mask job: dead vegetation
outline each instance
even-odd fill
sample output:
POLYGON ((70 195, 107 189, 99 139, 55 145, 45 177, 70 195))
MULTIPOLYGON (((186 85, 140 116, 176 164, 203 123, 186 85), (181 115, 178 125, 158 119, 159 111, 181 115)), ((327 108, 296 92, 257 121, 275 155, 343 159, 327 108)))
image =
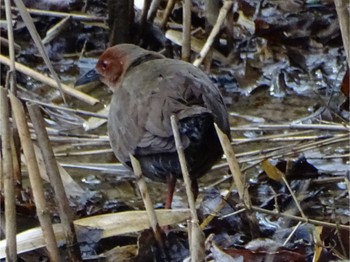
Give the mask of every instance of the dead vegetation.
POLYGON ((2 222, 3 239, 0 243, 0 257, 12 262, 19 258, 28 261, 36 261, 40 258, 48 258, 52 261, 104 260, 109 261, 182 261, 190 257, 194 261, 325 261, 349 259, 349 108, 342 93, 349 95, 348 67, 349 55, 349 15, 346 1, 256 1, 252 0, 232 1, 150 1, 116 1, 27 1, 1 1, 1 73, 0 104, 2 209, 6 227, 2 222), (155 199, 154 204, 147 202, 147 213, 140 198, 146 193, 139 193, 133 174, 116 161, 109 144, 105 126, 110 94, 102 85, 90 85, 78 90, 73 86, 77 77, 93 67, 97 57, 108 45, 120 42, 132 42, 175 58, 187 60, 206 71, 222 91, 230 109, 232 140, 221 139, 226 157, 202 180, 197 209, 192 200, 188 205, 185 190, 177 191, 179 207, 172 210, 152 209, 159 201, 164 185, 146 181, 150 198, 155 199), (38 219, 41 227, 29 226, 30 221, 38 219))

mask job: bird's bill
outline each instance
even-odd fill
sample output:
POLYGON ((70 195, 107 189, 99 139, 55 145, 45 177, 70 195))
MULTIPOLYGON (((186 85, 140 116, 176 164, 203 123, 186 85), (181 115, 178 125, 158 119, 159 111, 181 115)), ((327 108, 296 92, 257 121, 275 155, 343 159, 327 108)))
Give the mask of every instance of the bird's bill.
POLYGON ((89 83, 96 82, 100 82, 100 76, 96 70, 97 69, 93 69, 89 71, 81 77, 75 82, 75 86, 81 86, 89 83))

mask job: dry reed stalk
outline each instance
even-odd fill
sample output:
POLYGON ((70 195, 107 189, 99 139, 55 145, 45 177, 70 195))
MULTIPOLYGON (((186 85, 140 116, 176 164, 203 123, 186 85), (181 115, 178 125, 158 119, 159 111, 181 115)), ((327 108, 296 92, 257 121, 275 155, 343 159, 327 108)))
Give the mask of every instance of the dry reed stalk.
POLYGON ((248 191, 244 184, 243 179, 243 175, 241 172, 237 159, 230 143, 230 141, 228 137, 224 134, 216 124, 214 124, 217 133, 228 162, 233 178, 234 181, 236 185, 240 198, 248 209, 251 205, 251 203, 248 191))
POLYGON ((350 226, 337 223, 332 223, 318 220, 314 219, 306 218, 289 214, 283 213, 278 212, 265 209, 261 208, 257 206, 252 206, 252 210, 266 214, 278 217, 283 217, 291 219, 298 221, 301 221, 306 223, 310 223, 316 225, 340 229, 344 229, 350 231, 350 226))
POLYGON ((205 240, 204 235, 199 226, 199 221, 196 209, 194 196, 191 187, 192 182, 188 170, 183 147, 180 136, 176 118, 173 114, 170 119, 171 119, 171 123, 173 135, 174 135, 175 143, 178 155, 182 173, 185 185, 188 202, 191 214, 191 220, 189 224, 190 225, 189 234, 189 243, 191 255, 191 261, 204 261, 204 251, 205 249, 204 244, 205 240))
POLYGON ((156 17, 157 11, 161 2, 161 0, 153 0, 151 3, 148 14, 147 19, 151 24, 153 22, 155 17, 156 17))
POLYGON ((341 32, 344 47, 347 59, 348 65, 349 69, 350 67, 350 24, 349 15, 350 17, 349 11, 350 13, 349 6, 349 0, 334 0, 335 5, 341 32))
POLYGON ((49 29, 46 33, 46 35, 42 42, 44 45, 47 44, 57 37, 68 25, 71 20, 71 16, 67 16, 61 20, 49 29))
POLYGON ((97 113, 92 112, 84 110, 72 108, 56 105, 50 103, 46 103, 38 100, 35 100, 24 97, 19 97, 21 100, 44 106, 44 107, 57 109, 60 110, 74 113, 80 115, 99 118, 104 119, 108 119, 108 116, 97 113))
MULTIPOLYGON (((166 38, 177 45, 181 46, 182 44, 182 32, 170 29, 166 31, 165 36, 166 38)), ((191 47, 192 51, 199 53, 202 49, 204 45, 203 41, 199 39, 192 36, 191 39, 191 47)), ((212 58, 219 61, 220 63, 224 64, 228 64, 228 59, 222 54, 218 51, 216 49, 212 48, 212 58)))
POLYGON ((168 0, 167 5, 163 14, 163 17, 160 24, 160 28, 164 30, 169 17, 174 7, 176 0, 168 0))
POLYGON ((107 149, 88 150, 83 150, 75 152, 71 152, 55 153, 55 157, 60 157, 77 156, 91 155, 98 154, 104 154, 104 155, 109 153, 113 153, 113 150, 111 148, 107 148, 107 149))
POLYGON ((191 10, 192 4, 191 0, 184 0, 183 7, 183 24, 182 43, 182 52, 181 56, 182 60, 187 61, 185 62, 190 62, 191 48, 191 10))
POLYGON ((33 195, 36 206, 36 210, 39 221, 43 231, 44 237, 49 255, 51 261, 60 261, 60 257, 53 229, 51 222, 50 212, 46 207, 45 195, 44 194, 42 181, 40 176, 38 164, 36 158, 32 141, 30 135, 25 114, 24 109, 20 101, 10 92, 10 99, 14 118, 18 127, 21 143, 23 148, 23 152, 26 159, 26 162, 33 195))
POLYGON ((287 246, 286 245, 290 240, 300 226, 301 226, 302 222, 300 220, 296 226, 295 225, 292 231, 286 239, 283 244, 283 246, 287 246))
POLYGON ((14 40, 12 20, 11 5, 10 1, 9 0, 5 0, 6 22, 7 20, 7 32, 9 44, 9 48, 10 66, 10 70, 11 74, 10 79, 10 88, 13 93, 16 94, 16 81, 15 74, 16 76, 15 61, 14 41, 14 40))
POLYGON ((234 46, 234 26, 234 16, 232 8, 231 10, 229 10, 227 15, 225 23, 225 27, 227 38, 227 44, 226 49, 229 53, 230 52, 233 50, 234 46))
MULTIPOLYGON (((17 129, 13 128, 11 143, 11 147, 13 167, 14 176, 15 186, 17 190, 20 190, 21 189, 22 179, 21 169, 20 150, 20 146, 17 147, 17 144, 15 143, 14 132, 17 132, 17 129)), ((16 138, 19 140, 19 137, 16 138)), ((18 137, 18 132, 17 135, 18 137)))
POLYGON ((200 53, 199 52, 199 57, 195 60, 193 64, 196 66, 198 66, 201 64, 208 53, 214 42, 215 38, 218 34, 220 30, 220 29, 224 22, 227 15, 233 4, 233 0, 225 0, 223 5, 221 9, 220 10, 217 20, 207 40, 200 53))
POLYGON ((144 32, 145 26, 147 22, 147 15, 148 15, 151 4, 151 1, 153 0, 145 0, 144 3, 141 15, 140 24, 140 31, 143 32, 144 32))
POLYGON ((22 0, 14 0, 15 5, 16 5, 25 24, 35 44, 45 63, 51 74, 56 82, 62 98, 64 102, 66 102, 64 93, 61 84, 61 82, 57 74, 54 69, 52 64, 48 56, 45 48, 37 31, 33 21, 24 4, 22 0))
POLYGON ((136 181, 142 197, 145 207, 149 221, 151 227, 158 246, 164 257, 166 253, 165 248, 164 240, 163 239, 161 230, 159 226, 158 220, 154 209, 152 201, 150 196, 148 190, 146 183, 143 177, 141 167, 139 162, 134 156, 130 154, 130 158, 133 170, 136 177, 136 181))
MULTIPOLYGON (((5 3, 7 27, 8 32, 9 48, 10 64, 9 62, 10 71, 7 72, 9 77, 6 81, 6 85, 8 84, 7 81, 9 79, 10 89, 15 95, 17 92, 16 74, 15 61, 15 47, 13 31, 12 18, 10 1, 6 0, 5 3)), ((19 188, 22 181, 21 172, 20 159, 19 161, 20 151, 20 144, 16 124, 13 124, 12 137, 14 141, 14 145, 13 149, 16 153, 16 157, 12 159, 13 161, 17 160, 18 162, 14 164, 18 167, 14 171, 14 177, 18 182, 19 188)))
POLYGON ((331 124, 299 124, 291 123, 289 124, 268 124, 254 125, 235 127, 231 127, 230 130, 233 131, 259 131, 264 130, 277 131, 283 129, 306 129, 336 131, 345 131, 350 132, 350 128, 348 125, 344 124, 333 123, 331 124))
MULTIPOLYGON (((27 75, 43 83, 53 87, 55 88, 59 88, 57 82, 53 79, 42 74, 24 65, 17 62, 16 61, 15 66, 18 71, 27 75)), ((79 91, 67 85, 63 84, 61 84, 62 89, 65 93, 91 105, 93 105, 99 102, 99 100, 79 91)), ((0 55, 0 62, 6 65, 10 65, 10 59, 2 55, 0 55)))
MULTIPOLYGON (((5 38, 0 36, 0 43, 3 48, 4 46, 9 47, 10 43, 9 45, 10 41, 9 43, 8 39, 5 38)), ((15 43, 12 45, 14 45, 14 49, 17 51, 20 51, 21 50, 21 46, 19 44, 15 43)))
POLYGON ((326 139, 318 141, 313 141, 301 144, 300 142, 297 144, 286 145, 280 149, 261 155, 254 157, 242 159, 241 158, 240 163, 247 162, 251 162, 258 161, 254 163, 251 165, 253 166, 259 163, 263 160, 268 158, 270 159, 274 159, 291 156, 295 155, 299 153, 318 148, 328 145, 343 142, 348 142, 349 138, 347 134, 340 134, 340 135, 326 139))
MULTIPOLYGON (((30 8, 26 8, 26 9, 30 14, 35 15, 45 16, 60 17, 64 18, 65 17, 69 16, 73 18, 74 19, 85 21, 98 21, 103 22, 108 19, 105 17, 98 17, 85 14, 70 12, 69 13, 65 12, 53 11, 47 10, 43 10, 30 8)), ((14 7, 12 7, 11 10, 14 11, 18 12, 19 11, 18 8, 14 7)))
POLYGON ((77 239, 73 222, 73 214, 68 201, 62 181, 56 160, 47 134, 44 120, 42 116, 38 105, 30 104, 31 105, 26 104, 28 109, 32 123, 35 123, 34 127, 37 137, 37 141, 41 151, 46 169, 51 185, 54 190, 55 199, 57 204, 59 208, 59 213, 62 225, 66 240, 69 261, 81 261, 81 258, 79 246, 77 243, 77 239))
POLYGON ((0 128, 2 153, 3 160, 2 167, 4 175, 4 181, 5 213, 6 227, 5 231, 6 239, 6 257, 7 261, 17 261, 16 231, 17 227, 16 222, 16 205, 15 201, 14 178, 12 152, 11 142, 12 138, 12 134, 10 125, 9 121, 10 117, 9 101, 7 95, 7 91, 0 86, 0 116, 1 130, 0 128))

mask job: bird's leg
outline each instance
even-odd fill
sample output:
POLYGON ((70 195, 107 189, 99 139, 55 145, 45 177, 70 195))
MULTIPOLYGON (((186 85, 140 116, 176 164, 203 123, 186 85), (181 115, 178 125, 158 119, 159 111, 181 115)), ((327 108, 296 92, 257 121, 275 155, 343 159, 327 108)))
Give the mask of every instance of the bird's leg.
POLYGON ((174 193, 176 184, 176 176, 173 174, 169 174, 171 175, 167 176, 167 181, 168 191, 166 200, 165 205, 165 209, 170 209, 171 207, 174 193))

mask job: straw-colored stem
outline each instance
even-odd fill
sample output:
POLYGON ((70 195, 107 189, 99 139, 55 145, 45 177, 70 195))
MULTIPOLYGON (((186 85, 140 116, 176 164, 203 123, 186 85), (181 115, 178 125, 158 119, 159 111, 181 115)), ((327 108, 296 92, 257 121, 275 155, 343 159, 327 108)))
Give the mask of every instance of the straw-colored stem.
POLYGON ((161 0, 153 0, 149 9, 148 16, 147 15, 147 19, 151 24, 156 16, 157 12, 157 11, 159 7, 161 0))
POLYGON ((318 221, 320 220, 306 218, 289 214, 277 212, 261 208, 256 206, 252 206, 252 210, 266 214, 279 217, 283 217, 295 220, 313 224, 315 225, 319 225, 327 227, 336 228, 341 229, 350 230, 350 226, 348 225, 342 225, 338 223, 333 223, 322 221, 318 221))
POLYGON ((38 105, 31 104, 27 106, 32 122, 35 123, 34 128, 38 138, 37 140, 40 148, 46 169, 51 185, 54 190, 56 202, 59 208, 59 213, 66 240, 69 261, 81 261, 81 258, 79 246, 77 243, 77 239, 73 222, 73 215, 71 210, 69 204, 62 181, 56 160, 47 134, 44 120, 42 116, 38 105))
POLYGON ((19 98, 22 100, 36 104, 41 105, 48 108, 52 108, 60 110, 74 113, 80 115, 99 118, 104 119, 108 119, 108 116, 93 112, 67 107, 55 105, 51 103, 46 103, 38 100, 28 99, 30 98, 20 96, 19 98))
POLYGON ((199 57, 195 60, 193 64, 196 66, 198 66, 201 64, 208 53, 214 42, 215 38, 218 34, 224 22, 228 12, 232 6, 234 1, 230 0, 224 0, 224 4, 220 10, 217 20, 207 40, 200 53, 199 52, 199 57))
POLYGON ((163 254, 166 254, 164 248, 165 247, 164 242, 161 231, 151 198, 148 191, 146 183, 143 177, 141 167, 139 162, 134 156, 130 154, 130 158, 133 170, 136 177, 137 184, 141 194, 145 207, 151 228, 152 228, 153 232, 159 248, 160 248, 163 254))
MULTIPOLYGON (((61 17, 63 18, 69 16, 77 20, 88 21, 92 22, 93 21, 98 21, 102 22, 108 19, 105 17, 101 17, 93 16, 86 14, 76 13, 72 12, 66 13, 68 12, 62 12, 56 11, 44 10, 29 8, 26 9, 30 14, 35 15, 46 16, 57 17, 61 17)), ((12 7, 11 10, 14 11, 19 11, 18 8, 14 7, 12 7)))
POLYGON ((230 130, 233 131, 255 131, 268 130, 275 131, 283 129, 309 129, 318 130, 339 131, 350 131, 350 127, 348 125, 335 123, 329 124, 296 124, 293 123, 289 124, 274 124, 266 125, 268 124, 254 125, 235 127, 231 127, 230 130))
MULTIPOLYGON (((18 71, 27 75, 43 83, 53 87, 55 88, 59 88, 57 82, 53 79, 42 74, 24 65, 17 62, 16 61, 15 66, 18 71)), ((93 105, 99 102, 99 100, 79 91, 67 85, 63 84, 61 84, 62 90, 66 93, 78 99, 91 105, 93 105)), ((2 55, 0 55, 0 63, 2 63, 9 66, 10 64, 10 59, 2 55)))
POLYGON ((236 157, 229 140, 227 136, 223 133, 217 125, 218 124, 214 124, 217 133, 222 146, 224 152, 226 156, 228 164, 238 191, 240 198, 248 208, 250 207, 251 203, 248 191, 245 186, 243 180, 243 174, 242 174, 236 157))
POLYGON ((172 132, 173 131, 176 147, 179 158, 179 160, 183 177, 185 184, 189 207, 191 211, 192 220, 198 223, 198 218, 196 209, 194 196, 191 187, 191 179, 188 171, 187 166, 186 160, 178 128, 176 117, 173 114, 171 117, 172 132))
POLYGON ((191 46, 191 7, 192 5, 191 0, 184 0, 183 7, 183 28, 182 47, 182 60, 187 61, 185 62, 190 62, 191 46))
POLYGON ((350 12, 349 8, 350 8, 349 4, 349 0, 334 0, 338 17, 343 43, 343 44, 347 58, 348 66, 350 69, 350 38, 349 40, 350 34, 350 23, 349 16, 350 16, 349 12, 350 12))
MULTIPOLYGON (((0 43, 2 47, 9 47, 10 43, 8 40, 8 39, 5 38, 0 36, 0 43)), ((21 50, 21 46, 19 44, 15 43, 12 45, 14 45, 14 49, 17 51, 20 51, 21 50)))
POLYGON ((16 93, 16 80, 15 75, 16 77, 15 60, 14 42, 13 27, 12 20, 11 5, 10 0, 5 0, 5 6, 7 25, 7 32, 9 44, 9 48, 10 66, 10 70, 11 74, 10 79, 10 86, 11 90, 15 95, 16 93))
POLYGON ((150 8, 151 2, 153 0, 145 0, 144 3, 141 15, 140 24, 140 32, 144 32, 145 26, 147 22, 147 16, 150 8))
POLYGON ((17 261, 16 233, 16 209, 15 200, 14 179, 13 164, 11 142, 12 138, 12 134, 9 121, 10 115, 9 103, 6 90, 0 87, 0 122, 1 126, 0 133, 1 134, 3 165, 4 180, 5 210, 6 229, 5 231, 7 244, 6 249, 6 257, 7 261, 17 261))
POLYGON ((23 20, 24 20, 26 26, 34 42, 46 65, 57 84, 59 90, 64 102, 66 102, 64 93, 61 84, 61 82, 57 74, 54 69, 52 64, 47 54, 47 52, 41 40, 40 36, 37 31, 33 21, 24 4, 22 0, 13 0, 17 7, 23 20))
POLYGON ((47 44, 57 37, 69 24, 69 23, 71 20, 71 16, 67 16, 60 21, 49 29, 46 33, 46 35, 42 42, 44 45, 47 44))
POLYGON ((191 257, 191 261, 204 261, 204 256, 203 251, 205 250, 204 245, 204 236, 199 226, 199 221, 196 209, 194 196, 192 190, 192 184, 189 172, 188 171, 184 150, 181 140, 178 126, 177 121, 175 115, 172 115, 170 119, 176 147, 178 156, 185 185, 188 202, 191 214, 190 228, 189 233, 189 238, 191 257))
POLYGON ((163 30, 164 29, 166 25, 171 12, 172 12, 173 9, 175 4, 176 0, 168 0, 167 5, 164 12, 162 20, 160 26, 163 30))
POLYGON ((59 250, 58 252, 57 244, 51 222, 50 213, 46 206, 45 196, 44 194, 42 181, 39 173, 39 169, 32 141, 30 137, 29 128, 28 128, 25 114, 24 109, 20 101, 10 92, 10 97, 13 115, 19 130, 19 134, 28 170, 29 178, 35 203, 36 205, 36 210, 46 243, 50 259, 50 261, 60 261, 59 250))

